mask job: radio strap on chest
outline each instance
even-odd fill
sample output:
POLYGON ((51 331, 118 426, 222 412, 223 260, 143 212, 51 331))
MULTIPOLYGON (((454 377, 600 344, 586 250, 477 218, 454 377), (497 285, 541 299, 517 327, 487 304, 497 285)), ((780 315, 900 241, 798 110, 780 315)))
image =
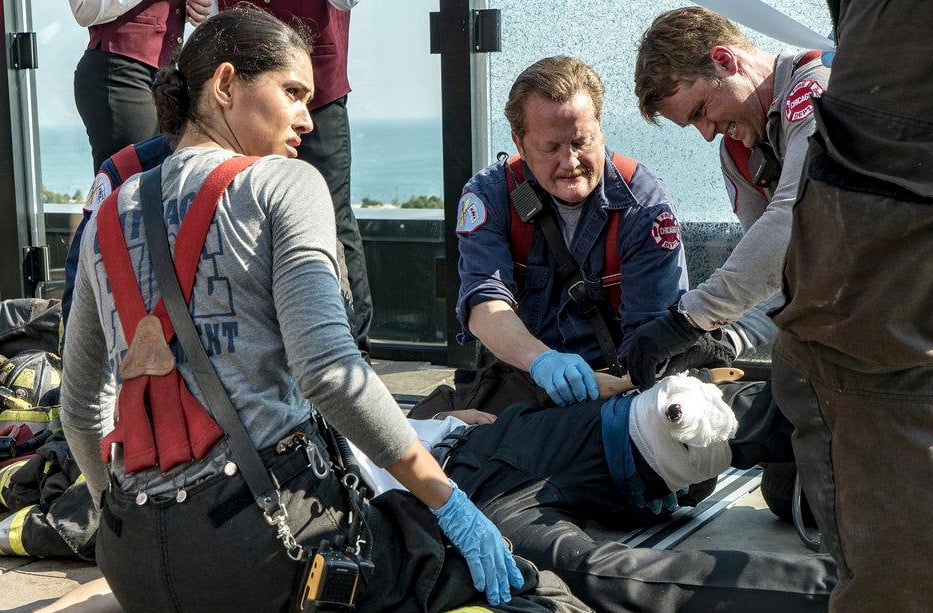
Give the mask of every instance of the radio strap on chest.
POLYGON ((536 219, 548 244, 549 249, 556 261, 556 274, 567 289, 569 297, 578 306, 590 325, 602 353, 606 361, 610 374, 620 378, 623 372, 608 324, 598 303, 589 297, 579 266, 567 248, 557 222, 554 207, 545 207, 536 219))

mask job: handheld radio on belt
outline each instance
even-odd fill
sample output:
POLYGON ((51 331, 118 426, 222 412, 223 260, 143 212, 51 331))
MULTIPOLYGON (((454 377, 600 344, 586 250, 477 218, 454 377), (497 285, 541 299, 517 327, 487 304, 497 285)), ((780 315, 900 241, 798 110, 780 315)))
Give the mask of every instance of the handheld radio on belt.
POLYGON ((308 558, 302 575, 299 597, 295 610, 301 613, 311 613, 327 611, 350 611, 354 609, 357 597, 365 588, 368 580, 374 570, 374 565, 371 559, 372 535, 364 515, 363 507, 370 492, 360 477, 359 467, 345 438, 338 432, 329 426, 318 413, 314 411, 314 418, 319 432, 325 440, 333 460, 333 469, 339 477, 350 506, 348 517, 349 528, 346 542, 339 536, 334 543, 323 539, 308 558))

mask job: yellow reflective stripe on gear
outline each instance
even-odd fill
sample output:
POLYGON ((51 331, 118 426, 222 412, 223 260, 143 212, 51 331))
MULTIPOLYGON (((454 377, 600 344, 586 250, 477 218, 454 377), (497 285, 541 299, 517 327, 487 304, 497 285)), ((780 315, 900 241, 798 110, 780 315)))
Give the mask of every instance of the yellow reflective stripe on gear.
POLYGON ((54 466, 55 463, 51 460, 47 460, 44 464, 43 466, 43 470, 42 471, 44 476, 46 476, 54 466))
MULTIPOLYGON (((52 418, 51 410, 31 410, 27 409, 19 410, 8 409, 0 412, 0 422, 15 422, 48 423, 52 418)), ((29 407, 25 400, 18 399, 29 407)))
POLYGON ((83 483, 87 480, 86 479, 83 473, 82 473, 75 479, 74 484, 78 484, 83 483))
POLYGON ((56 405, 54 406, 48 407, 49 421, 47 428, 49 430, 53 433, 62 432, 61 419, 60 420, 61 410, 61 405, 56 405))
POLYGON ((8 507, 8 504, 4 498, 3 493, 8 481, 13 474, 29 460, 20 460, 4 467, 0 469, 0 502, 4 507, 8 507))
POLYGON ((22 535, 26 517, 33 508, 37 507, 37 505, 31 505, 16 512, 12 517, 8 537, 8 543, 9 549, 14 555, 27 556, 28 554, 23 544, 22 535))
POLYGON ((491 609, 486 608, 480 606, 468 606, 445 612, 448 613, 496 613, 491 609))

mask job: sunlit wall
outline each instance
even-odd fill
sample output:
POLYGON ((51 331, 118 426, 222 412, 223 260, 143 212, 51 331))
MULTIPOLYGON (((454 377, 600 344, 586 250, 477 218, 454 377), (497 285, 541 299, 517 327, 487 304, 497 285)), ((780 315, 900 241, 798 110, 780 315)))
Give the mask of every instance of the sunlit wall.
MULTIPOLYGON (((717 144, 706 143, 695 129, 684 130, 664 120, 660 128, 646 123, 639 114, 633 91, 633 63, 640 37, 655 16, 668 9, 693 4, 688 2, 641 0, 489 0, 488 7, 502 9, 502 52, 489 54, 489 102, 491 129, 490 161, 497 151, 514 151, 507 124, 502 113, 509 88, 520 71, 540 58, 558 54, 576 55, 597 69, 606 87, 603 115, 603 124, 609 147, 643 162, 661 176, 677 203, 681 217, 688 220, 734 221, 718 167, 717 144)), ((769 4, 824 36, 829 34, 832 25, 823 0, 766 0, 769 4)), ((774 53, 794 48, 743 27, 744 31, 757 46, 774 53)))

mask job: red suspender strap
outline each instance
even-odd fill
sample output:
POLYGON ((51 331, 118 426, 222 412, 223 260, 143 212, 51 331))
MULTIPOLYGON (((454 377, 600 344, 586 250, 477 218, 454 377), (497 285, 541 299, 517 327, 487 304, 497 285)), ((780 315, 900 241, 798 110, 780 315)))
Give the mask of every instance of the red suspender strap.
POLYGON ((746 182, 757 190, 763 197, 768 198, 767 194, 761 187, 757 185, 750 173, 749 161, 751 153, 751 149, 747 147, 740 141, 724 133, 723 138, 723 143, 729 156, 746 182))
MULTIPOLYGON (((107 197, 101 205, 97 219, 97 237, 107 277, 127 345, 131 347, 139 321, 148 315, 126 244, 117 206, 119 188, 107 197)), ((144 400, 149 378, 143 376, 121 381, 117 399, 117 412, 118 421, 113 431, 102 440, 102 460, 109 464, 111 443, 123 443, 125 452, 124 463, 131 468, 154 466, 158 459, 151 425, 145 410, 144 400)))
POLYGON ((110 158, 116 169, 119 176, 116 178, 119 184, 123 182, 131 176, 142 171, 142 167, 134 145, 131 144, 121 149, 110 158))
MULTIPOLYGON (((609 215, 603 266, 601 273, 602 284, 606 291, 615 316, 618 317, 621 304, 621 264, 618 247, 618 230, 621 216, 618 210, 610 210, 609 215)), ((630 184, 638 165, 638 161, 617 153, 613 153, 612 158, 613 164, 620 176, 626 184, 630 184)))
POLYGON ((621 305, 621 262, 618 249, 618 229, 621 216, 618 210, 609 211, 609 215, 603 266, 601 273, 601 280, 613 309, 614 316, 619 317, 619 309, 621 305))
POLYGON ((101 205, 97 220, 97 236, 107 276, 126 341, 127 346, 131 346, 138 322, 148 314, 138 283, 125 241, 123 228, 119 218, 117 203, 119 192, 119 188, 109 195, 101 205))
POLYGON ((796 70, 810 62, 815 60, 821 57, 823 52, 819 50, 810 50, 803 55, 796 61, 794 65, 794 69, 796 70))
POLYGON ((613 153, 612 160, 613 164, 626 184, 630 184, 635 172, 637 168, 638 162, 635 160, 617 153, 613 153))
MULTIPOLYGON (((237 174, 257 161, 259 157, 249 157, 237 156, 222 163, 208 176, 188 210, 179 229, 173 251, 174 264, 180 287, 186 302, 190 300, 202 250, 220 198, 237 174)), ((167 342, 171 340, 175 333, 163 301, 161 299, 152 312, 161 319, 167 342)))

